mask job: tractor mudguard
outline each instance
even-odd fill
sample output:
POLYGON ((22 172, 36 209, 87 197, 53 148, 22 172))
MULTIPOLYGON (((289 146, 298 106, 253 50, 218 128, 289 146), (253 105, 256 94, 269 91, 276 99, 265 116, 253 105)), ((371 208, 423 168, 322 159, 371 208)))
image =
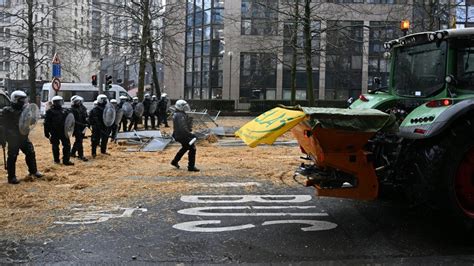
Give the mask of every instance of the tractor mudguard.
MULTIPOLYGON (((400 136, 407 139, 426 139, 434 137, 440 134, 452 126, 452 122, 453 123, 461 117, 465 115, 469 112, 474 110, 474 99, 466 99, 446 108, 439 108, 439 114, 433 115, 435 118, 432 122, 426 123, 421 123, 417 125, 413 125, 410 121, 411 121, 413 115, 409 115, 401 126, 400 125, 399 134, 400 136)), ((425 108, 427 107, 421 106, 416 109, 425 108)))

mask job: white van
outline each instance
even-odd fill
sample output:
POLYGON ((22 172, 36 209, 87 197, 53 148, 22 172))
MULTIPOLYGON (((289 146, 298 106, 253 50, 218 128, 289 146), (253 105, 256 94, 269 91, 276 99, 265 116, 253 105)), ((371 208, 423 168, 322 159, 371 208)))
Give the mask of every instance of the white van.
MULTIPOLYGON (((57 95, 62 96, 64 100, 64 107, 69 108, 71 104, 70 100, 73 95, 78 95, 84 98, 84 106, 90 111, 93 107, 93 103, 96 99, 99 93, 99 89, 91 84, 85 83, 62 83, 61 88, 57 93, 52 89, 51 83, 44 83, 41 94, 41 105, 40 110, 42 117, 46 111, 49 107, 52 98, 57 95)), ((131 101, 132 99, 126 90, 122 87, 118 85, 112 85, 111 89, 104 91, 104 94, 108 95, 109 100, 115 99, 120 102, 119 96, 126 96, 131 101)))

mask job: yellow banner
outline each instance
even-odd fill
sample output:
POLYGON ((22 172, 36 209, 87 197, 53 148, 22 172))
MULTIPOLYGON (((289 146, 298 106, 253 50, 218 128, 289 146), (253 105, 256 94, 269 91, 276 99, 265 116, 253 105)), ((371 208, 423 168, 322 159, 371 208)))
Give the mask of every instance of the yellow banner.
POLYGON ((295 110, 290 110, 278 107, 264 113, 246 124, 236 132, 236 136, 240 137, 248 146, 255 147, 259 144, 271 144, 280 136, 295 126, 305 118, 305 114, 303 111, 295 110))

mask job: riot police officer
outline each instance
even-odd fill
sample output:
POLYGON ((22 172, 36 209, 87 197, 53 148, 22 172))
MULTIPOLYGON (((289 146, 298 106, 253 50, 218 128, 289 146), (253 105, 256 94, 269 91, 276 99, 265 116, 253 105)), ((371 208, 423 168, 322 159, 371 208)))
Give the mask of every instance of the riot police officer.
POLYGON ((23 110, 24 105, 26 104, 27 96, 25 92, 16 90, 12 93, 10 98, 13 105, 3 108, 2 113, 2 125, 4 125, 4 137, 0 137, 0 143, 3 147, 8 142, 8 157, 7 161, 8 183, 13 184, 18 184, 19 182, 16 176, 16 162, 18 154, 20 150, 25 154, 25 158, 28 169, 30 175, 40 178, 43 176, 37 169, 34 147, 27 136, 20 134, 19 125, 20 116, 23 110))
POLYGON ((151 100, 151 105, 154 105, 155 107, 155 111, 154 109, 152 113, 150 109, 150 113, 151 119, 152 130, 155 130, 157 125, 159 121, 160 120, 156 119, 157 117, 157 109, 159 101, 158 100, 156 95, 152 95, 151 100))
POLYGON ((148 130, 148 121, 151 116, 152 120, 152 127, 154 127, 154 119, 152 115, 149 111, 152 103, 150 93, 149 95, 148 93, 144 95, 143 105, 144 107, 144 114, 143 112, 145 130, 148 130))
MULTIPOLYGON (((110 138, 114 141, 115 141, 118 133, 118 125, 114 122, 110 128, 111 134, 110 133, 110 138)), ((118 110, 120 109, 118 105, 117 100, 113 99, 111 99, 110 102, 114 108, 117 115, 118 110)))
POLYGON ((139 100, 138 97, 133 97, 133 101, 132 106, 134 111, 132 116, 131 121, 129 126, 128 131, 131 131, 133 126, 134 131, 135 130, 137 130, 137 125, 140 118, 140 117, 137 116, 135 110, 136 107, 139 102, 137 101, 139 100))
POLYGON ((162 123, 166 126, 164 127, 169 127, 167 119, 167 112, 169 100, 168 100, 166 92, 161 95, 161 98, 158 104, 158 126, 162 123))
POLYGON ((53 157, 55 163, 60 163, 60 156, 59 145, 61 141, 63 148, 62 150, 63 154, 63 164, 67 166, 74 165, 70 160, 70 155, 71 147, 69 138, 66 134, 65 129, 65 123, 66 117, 69 113, 68 109, 63 108, 64 101, 61 96, 55 96, 51 99, 53 104, 51 108, 46 111, 44 123, 44 131, 45 137, 49 139, 52 146, 53 157))
POLYGON ((109 128, 104 124, 103 117, 103 113, 108 100, 107 96, 103 94, 99 94, 97 98, 97 105, 91 111, 89 117, 89 123, 92 128, 91 145, 92 143, 92 155, 95 159, 96 155, 96 149, 100 144, 100 149, 102 154, 111 155, 107 153, 107 147, 108 137, 110 133, 109 128))
POLYGON ((176 111, 174 114, 173 119, 174 130, 173 131, 173 138, 182 145, 181 149, 180 149, 170 164, 179 169, 179 162, 186 152, 188 152, 188 171, 197 172, 201 170, 195 167, 196 145, 195 147, 196 136, 191 132, 192 130, 191 120, 190 120, 185 112, 191 110, 187 102, 183 100, 178 100, 175 105, 176 111))
MULTIPOLYGON (((120 131, 120 124, 122 125, 122 129, 124 133, 125 132, 127 131, 127 119, 126 115, 123 115, 120 123, 118 128, 118 131, 120 131)), ((121 108, 122 108, 123 104, 128 100, 127 96, 123 96, 123 95, 119 97, 120 101, 120 103, 118 103, 118 107, 121 108)))
POLYGON ((83 146, 83 140, 85 136, 85 130, 88 125, 88 119, 87 108, 83 104, 84 99, 80 96, 75 95, 71 99, 72 107, 71 105, 71 110, 73 114, 75 119, 75 123, 73 135, 75 137, 75 141, 72 148, 71 153, 71 157, 75 157, 77 151, 79 159, 83 161, 89 161, 84 155, 83 146))

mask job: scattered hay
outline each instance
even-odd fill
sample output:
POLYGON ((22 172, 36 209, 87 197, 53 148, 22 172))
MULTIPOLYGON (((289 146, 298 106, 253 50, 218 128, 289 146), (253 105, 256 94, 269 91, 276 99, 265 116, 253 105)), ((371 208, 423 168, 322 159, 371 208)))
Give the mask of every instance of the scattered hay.
POLYGON ((88 184, 80 183, 79 184, 75 184, 71 186, 71 189, 77 190, 81 190, 90 186, 88 184))
MULTIPOLYGON (((51 146, 42 135, 42 126, 38 125, 30 135, 36 151, 38 168, 46 176, 15 186, 10 185, 5 182, 0 183, 0 235, 7 237, 34 237, 48 232, 57 216, 79 204, 86 206, 100 205, 132 206, 138 200, 153 200, 158 196, 165 197, 182 193, 192 193, 193 189, 201 189, 191 182, 182 179, 192 177, 198 180, 200 176, 220 176, 230 178, 237 182, 251 178, 257 181, 259 179, 280 184, 282 179, 289 180, 292 175, 285 176, 295 169, 300 152, 298 148, 278 146, 252 149, 248 147, 221 147, 212 144, 217 138, 211 137, 206 141, 202 141, 197 144, 197 167, 201 169, 201 173, 189 173, 185 168, 175 169, 169 163, 179 149, 180 145, 170 146, 162 152, 150 153, 139 152, 133 153, 124 152, 128 147, 110 142, 108 151, 112 156, 99 156, 93 160, 90 156, 90 138, 84 141, 86 156, 92 159, 88 162, 75 160, 75 166, 67 166, 54 164, 51 158, 51 146), (163 182, 155 178, 160 177, 174 177, 175 180, 163 182), (31 226, 30 221, 35 221, 35 226, 31 226), (132 179, 128 177, 141 177, 132 179)), ((219 122, 220 126, 241 126, 252 118, 220 118, 219 122)), ((28 173, 22 153, 17 160, 17 172, 20 176, 28 173)), ((159 129, 166 134, 171 134, 172 128, 159 129)), ((282 137, 287 140, 293 139, 290 132, 282 137)), ((179 164, 186 166, 187 156, 179 164)))

